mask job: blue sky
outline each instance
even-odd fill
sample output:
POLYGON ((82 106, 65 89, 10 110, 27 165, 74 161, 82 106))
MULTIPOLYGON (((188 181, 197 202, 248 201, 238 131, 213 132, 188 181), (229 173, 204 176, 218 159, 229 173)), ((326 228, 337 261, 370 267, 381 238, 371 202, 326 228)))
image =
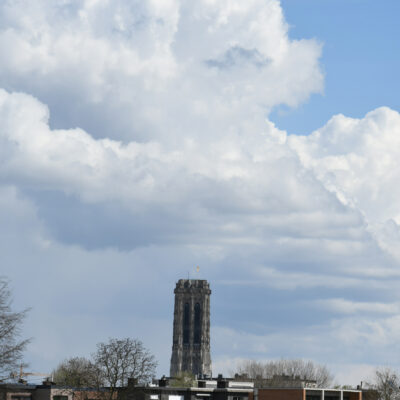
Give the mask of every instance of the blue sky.
POLYGON ((244 359, 304 358, 329 366, 339 383, 355 385, 370 378, 375 366, 388 365, 399 369, 400 255, 400 196, 399 183, 400 125, 397 72, 399 61, 397 14, 400 6, 394 1, 231 0, 187 2, 179 0, 128 1, 124 0, 66 0, 60 3, 24 0, 0 4, 0 260, 3 275, 9 277, 16 309, 32 307, 22 333, 33 338, 25 355, 32 371, 49 372, 66 357, 91 355, 97 342, 113 337, 139 337, 159 361, 158 374, 168 374, 172 337, 173 291, 177 280, 189 276, 209 280, 212 289, 211 326, 213 373, 229 374, 244 359))
POLYGON ((325 75, 325 88, 323 94, 312 95, 308 101, 295 109, 278 106, 270 118, 282 128, 294 133, 306 134, 320 127, 335 114, 342 113, 351 117, 361 118, 370 110, 385 105, 398 110, 400 104, 397 94, 400 89, 398 75, 400 59, 399 60, 398 25, 397 16, 400 10, 400 4, 394 0, 379 2, 368 0, 301 0, 283 0, 281 4, 290 27, 290 36, 297 39, 308 38, 316 38, 324 44, 321 61, 325 75))

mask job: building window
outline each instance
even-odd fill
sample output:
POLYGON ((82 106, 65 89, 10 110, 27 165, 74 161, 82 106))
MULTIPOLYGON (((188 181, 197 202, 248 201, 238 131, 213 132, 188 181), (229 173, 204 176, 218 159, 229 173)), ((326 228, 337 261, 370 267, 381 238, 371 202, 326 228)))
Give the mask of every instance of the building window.
POLYGON ((64 395, 54 395, 53 398, 53 400, 68 400, 68 396, 64 395))
POLYGON ((186 302, 184 306, 183 325, 183 344, 189 344, 190 330, 190 313, 189 304, 187 303, 186 302))
POLYGON ((201 311, 200 304, 198 303, 195 304, 194 315, 194 344, 200 344, 201 342, 201 311))
POLYGON ((318 395, 313 394, 315 395, 306 395, 306 400, 320 400, 321 398, 321 396, 317 394, 318 395))

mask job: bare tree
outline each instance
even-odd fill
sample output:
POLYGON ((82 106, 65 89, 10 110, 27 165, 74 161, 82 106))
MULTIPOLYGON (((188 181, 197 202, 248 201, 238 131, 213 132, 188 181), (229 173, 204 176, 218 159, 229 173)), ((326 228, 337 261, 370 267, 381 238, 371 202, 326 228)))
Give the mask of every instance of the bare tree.
POLYGON ((397 372, 387 366, 382 368, 376 368, 374 376, 373 383, 366 385, 371 389, 376 392, 378 400, 400 400, 400 378, 397 372))
POLYGON ((265 371, 265 367, 266 363, 253 360, 242 360, 237 366, 235 371, 230 371, 234 374, 242 375, 245 379, 249 378, 255 381, 256 386, 261 386, 263 380, 268 379, 265 371))
POLYGON ((102 370, 95 364, 91 361, 83 357, 73 357, 65 360, 57 366, 57 368, 52 372, 53 378, 56 384, 80 388, 85 387, 98 388, 104 385, 104 379, 102 370))
POLYGON ((315 380, 318 387, 324 388, 332 384, 333 377, 325 365, 316 364, 311 361, 307 361, 300 359, 283 359, 281 360, 264 362, 260 362, 252 360, 246 360, 239 364, 236 372, 241 375, 246 375, 250 378, 255 380, 256 385, 264 385, 268 384, 272 386, 276 385, 282 380, 282 376, 300 377, 301 379, 308 380, 315 380))
POLYGON ((128 338, 123 339, 109 339, 108 343, 97 343, 97 352, 93 355, 96 365, 102 370, 105 384, 109 386, 109 397, 113 398, 118 386, 126 386, 130 377, 138 380, 138 382, 147 383, 155 376, 155 371, 157 363, 153 355, 145 348, 140 340, 128 338))
POLYGON ((29 339, 21 340, 19 339, 21 326, 28 310, 17 312, 13 311, 11 307, 11 293, 8 285, 8 281, 3 278, 0 278, 0 377, 4 378, 9 375, 12 371, 16 369, 22 358, 23 352, 29 342, 29 339))

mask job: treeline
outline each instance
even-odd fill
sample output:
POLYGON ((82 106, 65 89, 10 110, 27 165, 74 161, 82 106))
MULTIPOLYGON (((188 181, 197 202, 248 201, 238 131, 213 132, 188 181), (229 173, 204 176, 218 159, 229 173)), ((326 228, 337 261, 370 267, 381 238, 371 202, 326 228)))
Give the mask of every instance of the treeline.
POLYGON ((311 361, 307 361, 300 359, 282 359, 280 360, 266 361, 266 362, 250 360, 245 360, 238 364, 236 368, 232 373, 246 376, 254 380, 256 385, 261 386, 269 385, 272 386, 277 386, 282 376, 298 377, 301 379, 315 381, 318 387, 325 388, 331 386, 333 382, 333 376, 326 366, 315 363, 311 361))
POLYGON ((256 386, 278 386, 283 376, 298 377, 301 379, 315 381, 317 386, 321 388, 352 389, 360 388, 367 391, 363 393, 363 397, 367 400, 373 399, 384 400, 400 400, 400 373, 389 367, 382 367, 376 368, 372 375, 358 385, 352 386, 346 385, 342 386, 334 383, 334 376, 325 365, 317 364, 311 361, 307 361, 300 359, 295 359, 285 360, 280 360, 266 361, 244 360, 238 364, 232 374, 237 374, 254 380, 256 386))
POLYGON ((92 354, 91 358, 75 357, 65 360, 59 364, 52 374, 54 382, 58 385, 77 387, 89 387, 96 388, 107 387, 111 399, 118 388, 128 385, 128 379, 132 378, 143 384, 149 383, 155 376, 157 363, 154 356, 144 347, 142 342, 137 339, 125 338, 123 339, 109 339, 108 342, 102 342, 97 344, 97 351, 92 354))

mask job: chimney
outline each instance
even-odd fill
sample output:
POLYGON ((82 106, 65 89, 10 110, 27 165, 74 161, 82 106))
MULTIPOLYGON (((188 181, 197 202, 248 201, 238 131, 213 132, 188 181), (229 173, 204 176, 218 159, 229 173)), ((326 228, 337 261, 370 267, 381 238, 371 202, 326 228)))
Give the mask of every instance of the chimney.
POLYGON ((169 382, 168 381, 165 376, 161 376, 163 377, 160 379, 158 383, 159 385, 159 387, 167 387, 169 382))
POLYGON ((227 388, 228 385, 227 384, 228 382, 224 379, 222 374, 218 374, 217 381, 217 388, 227 388))
POLYGON ((43 381, 42 384, 45 386, 50 386, 55 385, 55 384, 50 377, 46 377, 43 381))

